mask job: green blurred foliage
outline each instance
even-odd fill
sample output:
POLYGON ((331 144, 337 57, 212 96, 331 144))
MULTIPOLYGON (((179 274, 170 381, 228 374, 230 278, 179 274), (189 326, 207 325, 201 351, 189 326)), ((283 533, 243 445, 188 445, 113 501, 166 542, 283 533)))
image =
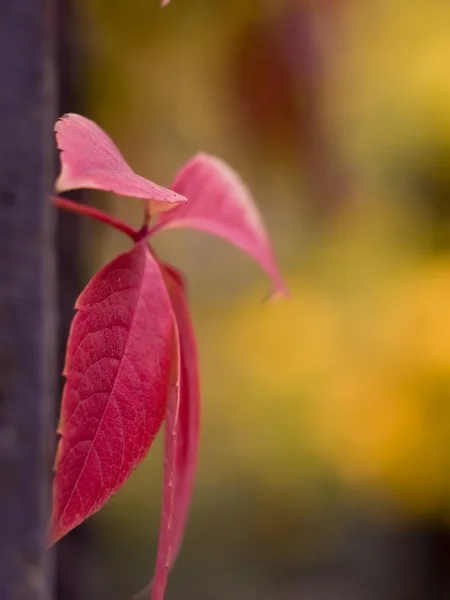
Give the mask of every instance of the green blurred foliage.
MULTIPOLYGON (((164 11, 152 0, 85 0, 81 7, 82 39, 90 56, 85 83, 90 115, 111 133, 137 172, 167 185, 179 165, 198 149, 220 154, 242 173, 260 206, 293 294, 290 300, 264 304, 265 278, 247 258, 223 243, 197 233, 166 233, 154 243, 161 254, 186 272, 200 349, 203 390, 203 425, 200 470, 186 542, 169 591, 169 597, 226 598, 290 598, 275 594, 267 581, 279 573, 303 567, 326 553, 338 534, 344 498, 386 499, 405 514, 450 514, 450 82, 450 4, 444 0, 395 1, 267 0, 174 0, 164 11), (282 32, 292 9, 300 25, 288 49, 277 46, 289 37, 282 32)), ((151 572, 160 507, 161 449, 158 444, 127 485, 94 520, 99 525, 99 544, 110 564, 121 564, 116 576, 116 596, 139 587, 151 572)), ((87 276, 128 245, 116 232, 93 226, 86 254, 87 276)), ((137 224, 143 209, 137 200, 105 198, 113 212, 137 224)))

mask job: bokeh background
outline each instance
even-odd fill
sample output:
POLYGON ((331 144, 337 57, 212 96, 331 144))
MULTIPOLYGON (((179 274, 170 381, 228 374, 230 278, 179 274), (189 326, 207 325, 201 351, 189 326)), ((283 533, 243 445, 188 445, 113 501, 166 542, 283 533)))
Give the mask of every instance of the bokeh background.
MULTIPOLYGON (((292 295, 289 300, 263 303, 269 285, 264 275, 246 256, 222 242, 197 232, 167 232, 154 242, 160 254, 186 272, 200 351, 203 395, 203 424, 199 473, 183 549, 169 583, 167 600, 436 600, 450 598, 450 2, 444 0, 175 0, 163 11, 156 0, 80 0, 73 15, 78 75, 77 101, 68 109, 82 112, 108 130, 137 172, 167 186, 179 166, 199 149, 222 156, 243 175, 260 207, 292 295)), ((161 439, 121 491, 87 524, 89 539, 79 577, 89 581, 83 598, 123 600, 147 583, 153 570, 159 523, 162 471, 161 439)), ((99 225, 86 223, 82 230, 83 282, 129 243, 124 237, 99 225)), ((137 225, 143 214, 140 202, 94 193, 88 200, 137 225)))

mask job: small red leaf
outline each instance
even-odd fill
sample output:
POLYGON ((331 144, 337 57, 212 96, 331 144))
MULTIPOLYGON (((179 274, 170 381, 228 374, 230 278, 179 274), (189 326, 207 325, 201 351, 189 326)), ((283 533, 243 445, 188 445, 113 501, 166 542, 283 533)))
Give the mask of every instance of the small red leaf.
POLYGON ((51 543, 55 542, 103 506, 110 496, 118 490, 147 452, 161 425, 165 412, 172 354, 173 319, 170 301, 160 268, 145 243, 141 242, 125 253, 120 255, 95 275, 80 296, 76 304, 77 311, 72 324, 68 344, 64 374, 67 378, 62 401, 60 430, 62 435, 57 452, 53 490, 53 509, 51 521, 51 543))
POLYGON ((58 148, 61 150, 61 171, 56 183, 55 188, 57 193, 75 189, 84 188, 96 189, 113 192, 119 195, 134 197, 151 201, 151 212, 158 212, 168 210, 177 204, 186 202, 186 198, 173 191, 160 186, 134 173, 121 154, 109 136, 96 124, 92 121, 79 115, 70 113, 65 115, 56 122, 55 129, 58 148))
POLYGON ((179 376, 178 385, 174 386, 167 405, 165 428, 165 451, 163 505, 156 569, 152 587, 152 600, 163 600, 169 571, 175 561, 181 545, 193 490, 199 443, 200 413, 200 392, 197 350, 194 331, 191 322, 181 275, 172 267, 164 266, 165 276, 177 325, 179 340, 179 376))
POLYGON ((278 270, 268 236, 259 213, 249 191, 235 171, 220 159, 200 152, 184 165, 176 176, 171 188, 189 199, 187 204, 178 206, 172 211, 160 215, 160 220, 154 229, 188 227, 205 231, 224 238, 247 253, 265 269, 274 282, 275 292, 287 294, 287 288, 278 270))

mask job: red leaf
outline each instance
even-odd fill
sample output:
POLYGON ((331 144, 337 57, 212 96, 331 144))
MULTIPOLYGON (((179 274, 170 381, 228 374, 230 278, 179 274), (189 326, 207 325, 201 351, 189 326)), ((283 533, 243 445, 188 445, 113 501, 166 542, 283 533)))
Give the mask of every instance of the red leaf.
POLYGON ((249 191, 235 171, 220 159, 201 153, 196 155, 182 167, 176 176, 171 188, 189 199, 187 204, 178 206, 172 211, 160 215, 160 220, 154 229, 188 227, 202 230, 226 239, 247 253, 261 265, 272 278, 276 292, 287 294, 287 288, 278 270, 268 236, 259 213, 249 191))
POLYGON ((61 171, 56 183, 55 188, 57 193, 74 189, 85 188, 96 189, 113 192, 119 195, 151 200, 151 212, 158 212, 168 210, 177 204, 186 202, 186 198, 173 191, 160 186, 134 173, 121 154, 109 136, 96 124, 92 121, 79 115, 70 113, 65 115, 56 122, 55 129, 58 148, 61 150, 61 171))
POLYGON ((103 506, 110 496, 118 490, 147 452, 162 423, 166 406, 172 350, 173 318, 169 296, 159 267, 145 243, 141 242, 109 263, 91 280, 76 302, 77 313, 74 318, 69 338, 64 373, 67 379, 63 395, 60 428, 62 436, 58 448, 53 489, 53 511, 51 521, 51 543, 55 542, 103 506))
POLYGON ((155 574, 152 586, 152 600, 163 600, 169 570, 173 566, 181 545, 193 490, 198 453, 200 420, 200 391, 198 367, 198 357, 194 331, 191 322, 181 275, 172 267, 164 266, 166 280, 178 329, 180 355, 179 366, 179 380, 169 399, 166 410, 163 508, 155 574))
POLYGON ((166 413, 163 505, 154 581, 133 597, 133 600, 163 600, 169 572, 175 561, 181 545, 193 489, 199 442, 200 414, 200 390, 196 341, 186 301, 182 277, 174 268, 167 265, 161 265, 169 292, 175 319, 177 323, 179 368, 170 392, 166 413))

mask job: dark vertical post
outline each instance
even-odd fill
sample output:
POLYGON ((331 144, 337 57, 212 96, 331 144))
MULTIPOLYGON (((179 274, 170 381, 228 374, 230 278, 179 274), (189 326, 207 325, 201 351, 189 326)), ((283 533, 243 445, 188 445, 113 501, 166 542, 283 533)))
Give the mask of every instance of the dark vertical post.
POLYGON ((55 98, 53 46, 56 26, 53 0, 0 0, 0 596, 1 600, 49 600, 52 595, 45 540, 45 531, 49 515, 51 463, 54 449, 54 348, 55 326, 53 246, 53 213, 48 202, 54 174, 52 127, 55 116, 55 98))

